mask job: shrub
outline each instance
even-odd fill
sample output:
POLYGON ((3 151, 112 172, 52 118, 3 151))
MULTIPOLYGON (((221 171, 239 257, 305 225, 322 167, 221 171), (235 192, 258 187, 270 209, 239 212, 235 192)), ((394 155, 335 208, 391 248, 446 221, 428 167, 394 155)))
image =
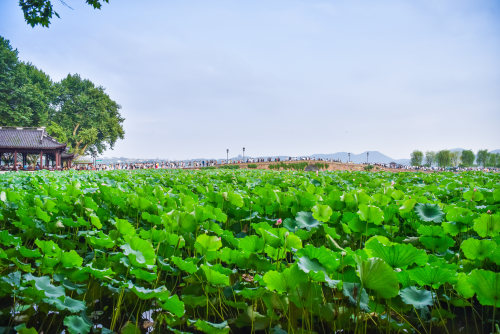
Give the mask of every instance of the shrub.
POLYGON ((364 170, 367 171, 371 171, 374 167, 374 166, 370 164, 371 165, 368 165, 364 166, 364 170))
POLYGON ((247 168, 253 169, 256 169, 257 168, 257 164, 249 164, 248 163, 247 168))

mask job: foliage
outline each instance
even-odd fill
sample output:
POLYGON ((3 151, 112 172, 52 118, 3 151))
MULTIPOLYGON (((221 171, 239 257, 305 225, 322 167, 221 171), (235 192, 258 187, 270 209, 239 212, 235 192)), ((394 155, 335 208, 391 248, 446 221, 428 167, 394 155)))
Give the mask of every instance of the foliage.
MULTIPOLYGON (((24 14, 24 17, 27 23, 33 27, 40 25, 47 28, 50 24, 53 16, 60 17, 58 13, 53 9, 52 2, 51 0, 20 0, 19 4, 24 14)), ((86 0, 86 3, 90 5, 96 9, 100 9, 103 3, 109 3, 109 0, 86 0)), ((64 4, 66 3, 60 1, 64 4)))
POLYGON ((251 169, 256 169, 258 167, 257 164, 248 164, 247 167, 251 169))
POLYGON ((366 165, 362 168, 366 171, 371 171, 374 167, 373 165, 369 164, 370 165, 366 165))
POLYGON ((439 167, 443 167, 441 168, 447 167, 451 165, 451 152, 448 150, 440 150, 436 155, 436 161, 439 167))
POLYGON ((479 150, 476 156, 476 158, 478 165, 483 165, 481 166, 485 167, 488 159, 488 151, 486 150, 479 150))
POLYGON ((498 320, 494 313, 499 304, 500 175, 495 173, 409 173, 325 172, 318 174, 299 171, 286 171, 202 169, 198 170, 139 170, 135 171, 10 173, 0 175, 0 327, 6 332, 42 333, 141 333, 199 332, 210 333, 249 332, 255 331, 329 333, 342 329, 347 333, 386 332, 491 332, 498 320), (456 322, 453 317, 468 320, 456 322))
POLYGON ((221 165, 216 168, 223 169, 238 169, 241 167, 238 165, 221 165))
POLYGON ((279 163, 269 164, 269 169, 273 169, 278 170, 282 169, 285 170, 290 170, 303 171, 308 164, 307 162, 299 162, 291 163, 277 162, 279 163))
POLYGON ((469 167, 473 165, 474 164, 475 156, 472 150, 463 150, 460 158, 462 163, 465 167, 469 167))
POLYGON ((102 153, 106 149, 113 147, 117 140, 125 137, 122 125, 124 120, 119 113, 120 106, 105 93, 104 88, 96 86, 88 80, 81 78, 78 74, 69 75, 58 83, 53 83, 48 75, 32 65, 19 61, 17 51, 13 50, 8 41, 0 36, 0 126, 47 127, 47 132, 56 139, 63 143, 67 143, 71 152, 77 155, 102 153))
POLYGON ((425 154, 426 165, 430 167, 436 162, 436 152, 431 151, 427 151, 425 154))
POLYGON ((423 157, 423 153, 420 151, 416 150, 411 153, 411 157, 410 164, 412 166, 420 166, 422 165, 423 157))

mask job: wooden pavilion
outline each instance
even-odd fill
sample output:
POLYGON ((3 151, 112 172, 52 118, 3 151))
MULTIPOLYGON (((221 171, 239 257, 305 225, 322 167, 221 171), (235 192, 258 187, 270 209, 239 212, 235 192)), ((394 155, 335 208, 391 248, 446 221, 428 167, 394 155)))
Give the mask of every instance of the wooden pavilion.
POLYGON ((48 135, 44 127, 36 128, 8 127, 0 127, 0 169, 6 170, 31 169, 53 169, 58 170, 62 169, 65 163, 68 168, 71 168, 71 162, 74 156, 66 151, 66 144, 60 143, 48 135), (25 167, 28 165, 28 155, 36 155, 36 166, 25 167), (19 166, 20 162, 23 165, 19 166))

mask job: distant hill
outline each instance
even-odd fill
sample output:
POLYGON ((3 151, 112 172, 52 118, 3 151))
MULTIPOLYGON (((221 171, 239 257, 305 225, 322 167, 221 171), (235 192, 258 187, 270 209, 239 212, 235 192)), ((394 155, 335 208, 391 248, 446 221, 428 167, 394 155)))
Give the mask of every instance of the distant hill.
MULTIPOLYGON (((351 154, 350 161, 356 163, 366 163, 368 158, 369 163, 388 163, 395 162, 404 165, 409 164, 410 159, 395 159, 376 151, 365 151, 365 152, 358 154, 351 154), (368 157, 367 157, 367 152, 368 152, 368 157)), ((310 156, 313 158, 326 159, 330 159, 339 160, 343 162, 347 162, 349 158, 348 156, 348 152, 336 152, 338 153, 326 154, 314 154, 310 156)))

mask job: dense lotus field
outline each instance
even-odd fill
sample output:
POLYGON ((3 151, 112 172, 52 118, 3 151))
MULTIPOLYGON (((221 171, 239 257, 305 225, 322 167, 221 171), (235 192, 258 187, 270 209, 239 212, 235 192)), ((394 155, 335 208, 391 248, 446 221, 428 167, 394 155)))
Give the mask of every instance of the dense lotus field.
POLYGON ((0 333, 229 333, 265 332, 270 333, 483 333, 498 332, 496 308, 500 306, 500 213, 500 174, 472 173, 452 174, 337 172, 308 173, 251 170, 157 171, 65 172, 12 173, 0 175, 0 333))

